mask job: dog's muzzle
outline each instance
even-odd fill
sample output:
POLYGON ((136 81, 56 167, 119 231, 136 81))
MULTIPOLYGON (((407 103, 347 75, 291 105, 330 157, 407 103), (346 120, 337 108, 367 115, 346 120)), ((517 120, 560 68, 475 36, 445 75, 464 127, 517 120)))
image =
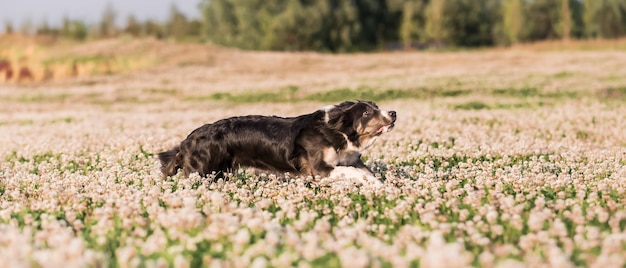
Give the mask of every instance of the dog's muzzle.
POLYGON ((397 119, 397 115, 396 111, 389 111, 384 117, 391 120, 392 121, 388 124, 383 126, 378 129, 377 134, 380 134, 388 132, 392 130, 395 125, 396 119, 397 119))

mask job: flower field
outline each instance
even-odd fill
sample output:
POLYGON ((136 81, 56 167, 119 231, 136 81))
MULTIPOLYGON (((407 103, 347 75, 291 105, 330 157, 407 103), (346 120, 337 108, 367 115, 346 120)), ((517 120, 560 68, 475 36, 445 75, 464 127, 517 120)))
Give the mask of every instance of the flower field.
POLYGON ((335 55, 225 51, 205 63, 46 84, 0 85, 0 260, 7 267, 291 267, 577 267, 624 267, 626 261, 626 53, 615 51, 560 52, 520 50, 443 53, 402 53, 335 55), (181 141, 193 128, 232 115, 257 114, 290 116, 307 113, 330 103, 359 98, 376 100, 380 107, 398 111, 397 126, 364 154, 364 160, 384 183, 359 185, 349 178, 338 179, 246 174, 244 170, 216 183, 198 176, 161 178, 156 154, 181 141))

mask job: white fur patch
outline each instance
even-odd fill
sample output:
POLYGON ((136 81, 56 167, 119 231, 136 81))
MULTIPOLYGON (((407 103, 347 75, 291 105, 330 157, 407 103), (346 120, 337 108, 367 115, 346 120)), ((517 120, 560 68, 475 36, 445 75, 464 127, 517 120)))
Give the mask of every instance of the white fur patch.
POLYGON ((389 120, 392 120, 392 118, 390 114, 389 115, 389 111, 384 110, 380 110, 380 112, 383 116, 384 117, 389 120))
POLYGON ((345 149, 347 151, 354 151, 361 152, 360 148, 354 145, 349 139, 346 134, 342 133, 341 133, 345 139, 347 143, 347 145, 345 149))
POLYGON ((342 166, 338 166, 333 169, 334 170, 330 173, 329 178, 334 179, 339 179, 341 178, 350 180, 358 184, 364 185, 369 184, 382 185, 382 182, 374 176, 368 172, 364 170, 353 167, 342 166))
POLYGON ((324 119, 326 123, 328 123, 330 118, 329 117, 329 113, 328 113, 331 109, 335 108, 335 105, 329 105, 325 106, 319 109, 320 110, 325 112, 325 117, 324 119))
POLYGON ((367 149, 374 144, 378 137, 379 136, 374 136, 376 137, 373 137, 368 140, 363 144, 361 146, 361 150, 365 150, 367 149))
POLYGON ((367 149, 374 144, 378 137, 377 136, 373 137, 368 140, 363 144, 362 143, 360 147, 355 146, 353 142, 350 141, 346 134, 342 133, 346 141, 347 145, 345 149, 347 151, 352 151, 361 152, 367 149))
POLYGON ((332 166, 334 167, 338 165, 339 161, 339 156, 336 150, 332 147, 328 147, 323 150, 323 158, 324 162, 330 166, 332 166))

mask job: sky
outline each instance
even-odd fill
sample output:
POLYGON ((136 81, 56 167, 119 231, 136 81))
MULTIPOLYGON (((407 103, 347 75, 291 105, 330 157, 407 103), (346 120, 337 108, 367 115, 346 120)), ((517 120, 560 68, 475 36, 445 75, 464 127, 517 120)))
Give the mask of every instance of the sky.
POLYGON ((60 26, 64 17, 71 19, 75 19, 82 20, 89 24, 99 22, 105 9, 109 3, 117 13, 116 24, 123 25, 131 13, 140 21, 151 19, 159 21, 164 21, 168 18, 170 7, 175 3, 179 10, 189 18, 200 18, 200 13, 198 6, 200 0, 0 0, 0 33, 4 30, 5 22, 9 21, 13 23, 14 28, 18 28, 24 21, 29 20, 35 25, 39 25, 46 21, 52 26, 60 26))

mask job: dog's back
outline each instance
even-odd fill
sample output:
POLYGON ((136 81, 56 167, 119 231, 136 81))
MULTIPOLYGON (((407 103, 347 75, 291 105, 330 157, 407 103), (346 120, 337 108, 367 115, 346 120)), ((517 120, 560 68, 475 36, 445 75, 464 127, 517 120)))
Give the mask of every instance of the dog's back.
POLYGON ((307 127, 313 114, 308 114, 295 117, 285 117, 252 115, 227 118, 200 127, 191 132, 188 136, 180 145, 173 149, 159 154, 164 176, 171 176, 176 174, 180 168, 186 176, 197 171, 200 175, 209 175, 214 171, 219 178, 224 171, 230 171, 242 166, 254 167, 261 170, 298 173, 300 169, 298 157, 294 156, 294 147, 295 140, 302 128, 307 127))

